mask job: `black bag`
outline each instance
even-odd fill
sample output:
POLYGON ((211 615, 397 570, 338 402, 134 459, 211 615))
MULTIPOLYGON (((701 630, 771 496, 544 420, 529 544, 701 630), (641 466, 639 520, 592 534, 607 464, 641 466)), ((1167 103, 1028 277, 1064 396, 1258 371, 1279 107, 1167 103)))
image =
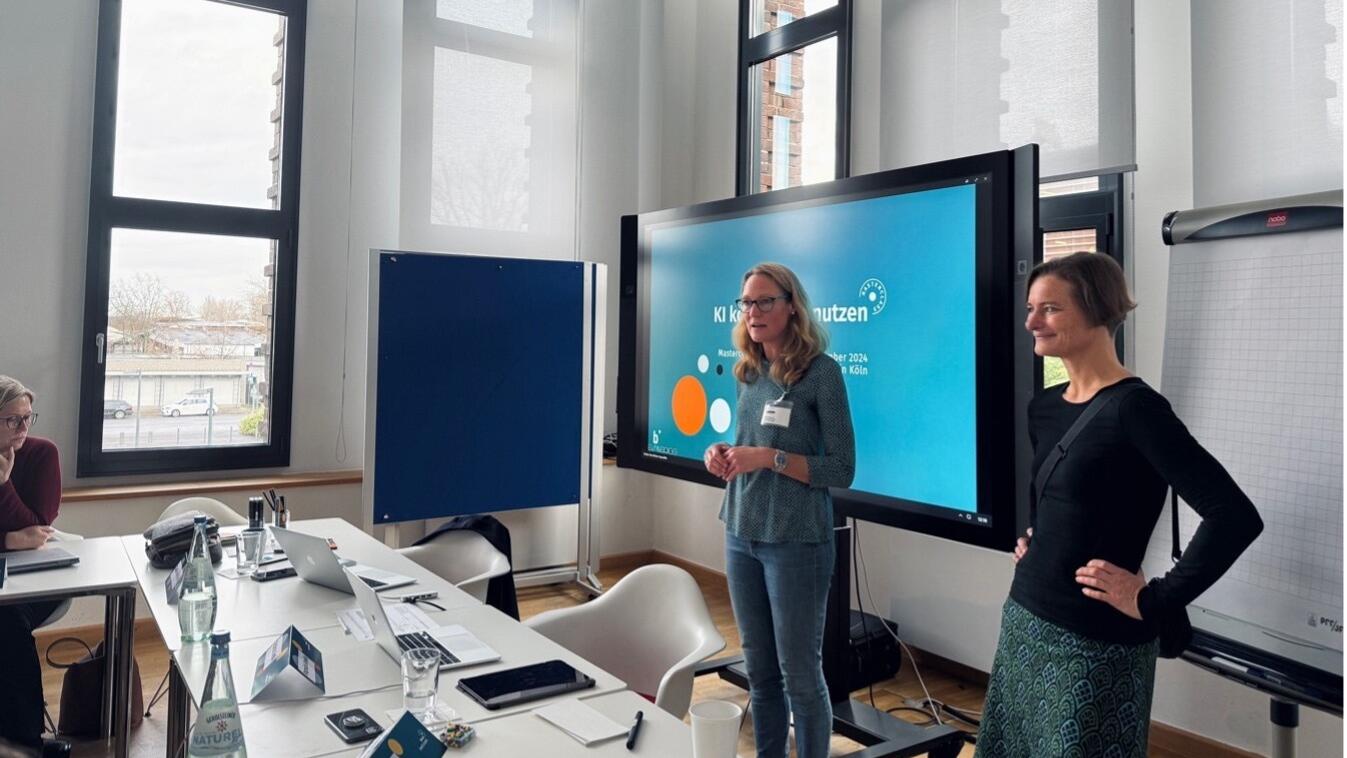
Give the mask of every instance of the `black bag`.
MULTIPOLYGON (((1062 458, 1066 456, 1072 443, 1089 422, 1111 402, 1118 401, 1140 386, 1136 384, 1126 384, 1115 389, 1111 387, 1100 390, 1082 413, 1054 447, 1040 468, 1035 481, 1035 497, 1031 507, 1030 519, 1032 524, 1036 515, 1036 506, 1053 471, 1062 458)), ((1166 658, 1177 658, 1186 650, 1193 637, 1193 630, 1185 607, 1174 610, 1160 618, 1146 621, 1156 633, 1159 643, 1159 656, 1166 658)), ((1174 515, 1172 557, 1176 563, 1180 555, 1176 496, 1171 503, 1174 515)), ((1154 584, 1158 579, 1152 579, 1148 584, 1154 584)))
MULTIPOLYGON (((57 730, 59 734, 80 737, 97 737, 101 730, 103 679, 105 671, 105 648, 101 641, 92 649, 81 639, 74 637, 62 637, 48 645, 45 655, 48 666, 65 670, 63 680, 57 730), (59 663, 51 659, 52 649, 63 643, 74 643, 84 648, 87 655, 71 663, 59 663)), ((142 722, 144 711, 142 684, 137 662, 133 659, 131 673, 131 728, 137 728, 142 722)))
MULTIPOLYGON (((190 511, 157 522, 144 532, 146 554, 154 567, 162 569, 172 568, 189 552, 194 534, 194 518, 203 514, 198 511, 190 511)), ((219 564, 224 556, 220 540, 218 523, 212 518, 208 517, 207 526, 208 548, 212 564, 219 564)))

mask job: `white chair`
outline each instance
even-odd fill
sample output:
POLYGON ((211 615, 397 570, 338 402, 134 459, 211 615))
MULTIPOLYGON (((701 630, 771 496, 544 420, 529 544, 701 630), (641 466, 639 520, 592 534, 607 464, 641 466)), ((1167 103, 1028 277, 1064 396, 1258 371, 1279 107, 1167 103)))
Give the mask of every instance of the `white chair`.
POLYGON ((247 518, 233 510, 222 502, 213 498, 201 496, 194 496, 181 499, 171 504, 165 509, 157 520, 158 521, 193 510, 199 511, 215 519, 219 526, 246 526, 248 522, 247 518))
POLYGON ((681 720, 687 712, 691 699, 695 666, 726 646, 710 615, 696 580, 688 572, 669 564, 653 564, 634 570, 601 596, 585 604, 542 613, 524 622, 534 630, 619 677, 638 693, 654 694, 656 705, 681 720))
POLYGON ((489 580, 511 573, 511 566, 505 555, 492 546, 486 538, 471 530, 456 530, 441 533, 428 543, 401 549, 400 553, 476 598, 480 602, 485 603, 489 580))

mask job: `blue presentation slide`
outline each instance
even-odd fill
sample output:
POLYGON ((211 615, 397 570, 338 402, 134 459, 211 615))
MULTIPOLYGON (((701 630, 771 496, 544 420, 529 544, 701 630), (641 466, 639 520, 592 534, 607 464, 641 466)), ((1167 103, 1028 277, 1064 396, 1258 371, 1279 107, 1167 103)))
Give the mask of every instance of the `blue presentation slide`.
POLYGON ((696 223, 672 224, 650 230, 649 452, 698 459, 713 441, 734 441, 736 391, 732 368, 738 358, 730 333, 739 316, 732 302, 739 296, 743 273, 758 262, 785 263, 799 275, 816 316, 830 335, 829 351, 845 376, 856 435, 857 468, 853 489, 969 512, 977 511, 975 331, 975 272, 976 186, 963 185, 696 223))

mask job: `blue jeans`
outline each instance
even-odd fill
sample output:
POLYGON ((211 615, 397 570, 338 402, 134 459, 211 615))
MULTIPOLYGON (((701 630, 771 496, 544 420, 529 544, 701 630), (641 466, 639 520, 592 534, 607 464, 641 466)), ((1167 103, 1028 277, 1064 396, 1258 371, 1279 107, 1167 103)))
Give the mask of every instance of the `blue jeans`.
POLYGON ((767 543, 742 539, 726 534, 726 565, 730 596, 741 639, 749 681, 757 758, 785 758, 788 748, 789 714, 794 716, 798 758, 825 758, 828 753, 832 722, 832 710, 822 668, 822 644, 828 594, 834 567, 834 543, 831 538, 823 543, 767 543))

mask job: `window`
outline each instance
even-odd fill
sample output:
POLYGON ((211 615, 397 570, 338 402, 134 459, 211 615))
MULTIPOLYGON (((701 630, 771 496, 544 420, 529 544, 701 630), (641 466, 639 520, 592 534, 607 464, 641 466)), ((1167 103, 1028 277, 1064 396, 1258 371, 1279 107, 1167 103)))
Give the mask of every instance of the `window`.
MULTIPOLYGON (((1123 264, 1123 244, 1120 220, 1122 216, 1122 174, 1103 176, 1040 184, 1040 224, 1043 231, 1043 257, 1044 261, 1078 252, 1101 253, 1114 257, 1119 264, 1123 264)), ((1042 387, 1050 387, 1067 381, 1065 369, 1059 357, 1042 358, 1042 387)), ((1119 358, 1124 359, 1123 325, 1115 335, 1115 345, 1119 358)))
POLYGON ((741 0, 740 81, 737 192, 742 194, 796 186, 848 176, 849 127, 850 0, 741 0))
POLYGON ((451 250, 481 254, 570 259, 575 256, 576 98, 576 54, 578 0, 407 0, 403 1, 402 132, 400 213, 401 245, 411 248, 451 250))
POLYGON ((306 0, 102 0, 99 17, 77 471, 82 476, 283 466, 289 463, 300 145, 306 0))

